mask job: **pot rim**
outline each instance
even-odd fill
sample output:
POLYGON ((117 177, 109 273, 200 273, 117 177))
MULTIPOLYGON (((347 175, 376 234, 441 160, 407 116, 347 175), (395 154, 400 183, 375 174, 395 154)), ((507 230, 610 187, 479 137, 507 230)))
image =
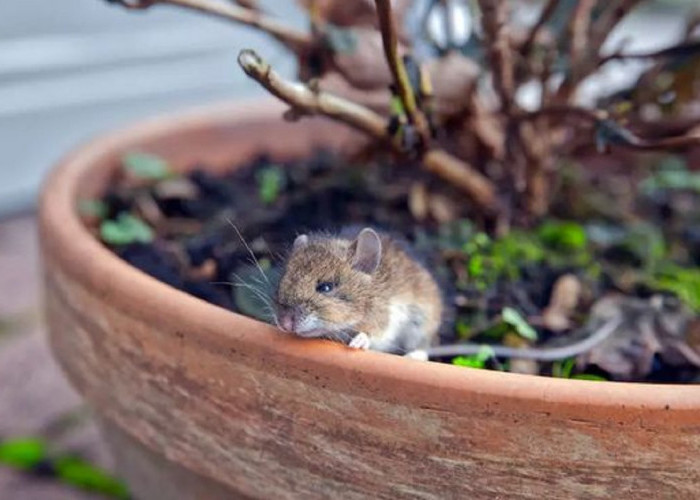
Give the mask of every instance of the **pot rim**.
POLYGON ((47 177, 41 191, 38 215, 44 253, 50 245, 50 255, 42 256, 59 262, 62 271, 97 292, 107 290, 121 305, 159 302, 164 310, 172 311, 175 320, 190 322, 197 318, 206 318, 205 324, 198 320, 195 326, 204 335, 213 335, 232 343, 263 346, 272 354, 304 361, 307 366, 333 366, 349 373, 361 372, 365 375, 395 382, 389 389, 405 395, 408 384, 417 384, 421 391, 464 391, 488 397, 501 397, 555 404, 613 407, 641 410, 700 410, 700 386, 677 384, 656 384, 575 380, 472 369, 434 362, 424 363, 378 352, 359 352, 329 341, 290 339, 269 325, 211 304, 160 282, 122 260, 99 242, 82 222, 76 208, 80 180, 96 164, 135 141, 142 142, 207 126, 220 126, 252 119, 256 121, 281 120, 282 104, 267 98, 254 100, 218 103, 147 119, 90 140, 64 157, 47 177))

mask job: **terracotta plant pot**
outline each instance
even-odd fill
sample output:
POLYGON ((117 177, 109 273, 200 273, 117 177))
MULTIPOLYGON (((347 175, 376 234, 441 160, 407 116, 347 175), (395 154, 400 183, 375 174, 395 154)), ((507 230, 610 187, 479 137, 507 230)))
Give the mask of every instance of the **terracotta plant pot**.
POLYGON ((78 199, 99 196, 123 152, 136 149, 160 154, 182 169, 198 163, 217 169, 243 161, 260 150, 285 158, 302 156, 318 145, 337 146, 350 137, 344 128, 322 121, 282 122, 279 105, 229 105, 152 121, 92 141, 65 159, 47 180, 40 211, 47 312, 53 350, 67 374, 97 414, 124 478, 137 498, 410 498, 535 498, 693 498, 700 492, 700 387, 592 382, 510 374, 415 361, 378 353, 353 351, 337 344, 287 338, 270 326, 216 307, 160 283, 120 260, 91 235, 76 213, 78 199))

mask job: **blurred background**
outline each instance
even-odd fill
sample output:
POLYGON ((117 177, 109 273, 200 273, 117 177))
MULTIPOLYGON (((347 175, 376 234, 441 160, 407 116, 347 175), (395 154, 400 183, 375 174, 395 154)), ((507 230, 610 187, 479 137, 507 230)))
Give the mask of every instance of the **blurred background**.
MULTIPOLYGON (((97 0, 64 0, 57 2, 42 0, 25 0, 21 2, 3 2, 0 6, 0 149, 4 155, 0 167, 0 217, 32 207, 39 182, 51 164, 72 147, 101 131, 107 130, 141 117, 216 100, 250 97, 261 91, 238 68, 236 57, 239 48, 256 47, 286 74, 293 74, 294 60, 285 57, 283 49, 263 34, 199 15, 167 7, 135 12, 97 0)), ((303 17, 292 1, 284 1, 274 7, 281 18, 303 24, 303 17)))
MULTIPOLYGON (((43 337, 40 308, 40 278, 33 211, 41 180, 52 165, 69 150, 93 136, 147 116, 214 101, 249 98, 263 95, 256 84, 246 78, 236 65, 236 55, 241 48, 253 47, 284 75, 294 75, 295 63, 271 38, 246 28, 167 7, 157 7, 147 11, 129 12, 100 0, 26 0, 0 2, 0 228, 0 440, 39 437, 55 449, 79 454, 89 462, 109 470, 111 464, 93 424, 51 358, 43 337)), ((650 49, 674 42, 686 16, 697 0, 654 1, 624 23, 610 42, 614 44, 630 35, 630 49, 650 49)), ((43 480, 0 466, 0 499, 69 499, 98 498, 55 480, 43 480)), ((304 27, 305 20, 293 1, 265 2, 275 14, 290 23, 304 27)), ((610 71, 591 85, 615 86, 634 77, 633 66, 610 65, 610 71)))

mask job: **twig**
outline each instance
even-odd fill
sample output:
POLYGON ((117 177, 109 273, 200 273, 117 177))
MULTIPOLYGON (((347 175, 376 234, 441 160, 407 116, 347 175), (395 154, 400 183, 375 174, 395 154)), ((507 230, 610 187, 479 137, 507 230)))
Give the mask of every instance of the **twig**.
POLYGON ((157 4, 172 5, 181 7, 201 12, 205 14, 226 19, 255 28, 268 33, 282 43, 294 50, 299 51, 307 48, 313 43, 310 35, 282 24, 264 15, 260 11, 242 7, 229 3, 225 3, 214 0, 107 0, 108 2, 119 4, 129 9, 145 9, 157 4))
POLYGON ((530 53, 541 31, 559 6, 560 0, 548 0, 535 24, 532 27, 520 49, 520 52, 523 57, 527 57, 530 53))
POLYGON ((232 0, 233 2, 242 7, 255 11, 262 11, 258 2, 258 0, 232 0))
POLYGON ((376 139, 383 139, 387 138, 386 127, 386 120, 381 116, 370 109, 325 92, 314 91, 304 84, 285 80, 275 71, 255 52, 251 50, 242 50, 238 57, 239 64, 248 76, 254 79, 273 95, 291 106, 293 111, 300 115, 322 115, 344 123, 364 132, 376 139))
MULTIPOLYGON (((592 12, 597 0, 579 0, 572 12, 571 18, 567 28, 567 33, 569 37, 569 53, 571 70, 576 71, 580 68, 581 62, 585 57, 586 46, 589 40, 591 19, 592 12)), ((573 79, 577 79, 577 75, 574 75, 573 79)))
MULTIPOLYGON (((306 115, 322 115, 341 122, 367 134, 373 138, 388 144, 398 153, 402 152, 400 146, 392 140, 387 127, 387 122, 384 117, 367 108, 337 96, 321 91, 311 89, 304 84, 287 81, 277 73, 258 55, 253 50, 244 50, 239 53, 238 62, 248 76, 255 80, 272 94, 291 106, 294 115, 298 117, 306 115)), ((498 211, 498 203, 495 186, 479 172, 463 161, 439 149, 430 149, 424 153, 421 159, 425 169, 451 182, 467 194, 482 209, 487 213, 492 214, 498 211)))
POLYGON ((605 6, 603 11, 591 28, 586 47, 587 55, 579 60, 575 67, 573 67, 562 83, 557 93, 557 97, 560 102, 566 102, 570 101, 578 84, 585 79, 598 68, 604 59, 600 54, 600 50, 609 35, 617 25, 641 0, 610 0, 605 6))
POLYGON ((398 54, 398 42, 395 21, 392 13, 390 0, 375 0, 385 56, 394 80, 396 86, 396 90, 401 100, 407 115, 413 124, 411 117, 416 114, 417 108, 416 101, 405 66, 398 54))
POLYGON ((545 116, 559 117, 565 120, 571 118, 590 123, 599 129, 607 143, 635 150, 673 150, 691 147, 700 146, 700 129, 693 129, 688 133, 684 135, 654 139, 643 138, 611 119, 606 111, 588 109, 576 106, 561 105, 545 107, 535 111, 520 114, 515 117, 516 121, 529 120, 535 120, 540 117, 545 116))
POLYGON ((440 0, 442 7, 444 16, 443 17, 445 37, 447 41, 446 46, 447 51, 453 50, 456 46, 455 24, 456 22, 454 15, 454 6, 451 0, 440 0))
POLYGON ((610 61, 617 60, 653 59, 660 59, 668 57, 678 57, 689 56, 694 54, 700 52, 700 41, 693 41, 679 44, 662 49, 649 52, 633 53, 626 53, 616 52, 602 57, 600 66, 610 61))
MULTIPOLYGON (((561 347, 547 348, 515 348, 499 345, 488 346, 495 357, 525 359, 541 361, 555 361, 580 355, 592 349, 610 337, 618 328, 622 322, 621 318, 617 317, 605 323, 591 335, 575 343, 561 347)), ((464 356, 475 355, 483 351, 485 344, 456 344, 437 346, 426 349, 430 358, 441 357, 464 356)))
POLYGON ((375 0, 375 2, 385 57, 391 72, 398 95, 401 100, 408 121, 415 126, 425 146, 430 142, 430 132, 427 120, 418 107, 417 102, 406 67, 398 52, 398 43, 396 23, 392 11, 391 0, 375 0))
POLYGON ((507 23, 508 6, 507 2, 490 0, 479 0, 482 16, 485 35, 489 48, 493 81, 494 87, 499 95, 504 112, 508 115, 512 107, 515 90, 514 59, 512 52, 510 36, 507 23))

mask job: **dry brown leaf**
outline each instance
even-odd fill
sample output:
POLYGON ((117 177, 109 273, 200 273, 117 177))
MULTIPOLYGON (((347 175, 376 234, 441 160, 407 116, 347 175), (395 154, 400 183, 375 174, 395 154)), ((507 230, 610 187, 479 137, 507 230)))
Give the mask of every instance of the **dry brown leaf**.
POLYGON ((571 316, 575 311, 580 299, 582 288, 580 281, 574 274, 565 274, 558 278, 554 285, 549 304, 542 313, 542 325, 553 331, 557 332, 569 329, 571 326, 571 316))
POLYGON ((198 267, 193 267, 189 269, 189 278, 197 280, 208 280, 210 281, 214 279, 216 275, 217 267, 216 261, 213 259, 207 259, 203 264, 198 267))
POLYGON ((150 225, 156 227, 163 221, 164 217, 158 205, 153 198, 153 197, 146 193, 144 193, 137 196, 134 201, 134 205, 140 217, 150 225))
POLYGON ((160 181, 153 188, 154 192, 159 199, 195 199, 199 194, 199 189, 196 184, 189 179, 184 177, 177 177, 160 181))
POLYGON ((578 358, 578 366, 596 365, 610 374, 615 380, 628 380, 644 378, 652 372, 654 356, 658 354, 666 363, 673 365, 691 365, 700 367, 700 351, 687 343, 687 337, 693 317, 692 313, 675 299, 661 296, 655 296, 647 300, 619 295, 603 297, 594 306, 591 313, 592 321, 605 322, 617 317, 623 321, 614 334, 606 340, 578 358))
MULTIPOLYGON (((509 371, 515 373, 535 375, 539 373, 539 364, 536 360, 511 358, 509 366, 509 371)), ((509 333, 504 336, 503 345, 505 346, 522 349, 530 347, 530 341, 517 334, 509 333)))
POLYGON ((428 214, 428 193, 425 184, 421 182, 415 182, 411 187, 409 194, 408 204, 411 213, 415 219, 420 221, 425 220, 428 214))
POLYGON ((453 221, 457 219, 459 214, 459 208, 454 201, 454 200, 444 195, 434 193, 429 195, 428 205, 431 216, 440 224, 445 224, 453 221))

